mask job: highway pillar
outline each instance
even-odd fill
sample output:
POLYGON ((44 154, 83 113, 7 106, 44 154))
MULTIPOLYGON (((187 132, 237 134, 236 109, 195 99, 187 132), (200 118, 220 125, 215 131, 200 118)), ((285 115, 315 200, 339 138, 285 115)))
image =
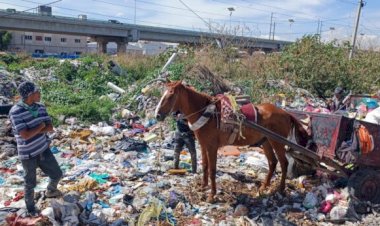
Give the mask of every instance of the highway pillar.
POLYGON ((99 39, 98 41, 97 39, 97 51, 99 54, 106 53, 107 53, 107 44, 108 42, 103 39, 99 39))
POLYGON ((121 42, 116 42, 117 46, 117 52, 118 54, 122 54, 126 53, 127 46, 128 42, 123 41, 121 42))

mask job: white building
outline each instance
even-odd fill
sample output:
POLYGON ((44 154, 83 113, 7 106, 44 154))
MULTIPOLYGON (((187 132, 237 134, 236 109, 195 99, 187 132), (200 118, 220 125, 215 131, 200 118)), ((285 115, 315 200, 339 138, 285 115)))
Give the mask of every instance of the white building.
POLYGON ((87 37, 83 36, 78 36, 59 34, 54 34, 35 32, 9 31, 12 35, 12 39, 8 48, 9 51, 14 52, 39 53, 69 54, 79 54, 87 52, 87 37))
MULTIPOLYGON (((161 53, 167 50, 167 49, 176 48, 178 44, 172 43, 157 42, 143 41, 138 41, 140 42, 128 43, 126 52, 129 53, 139 54, 144 55, 156 55, 161 53)), ((117 50, 117 48, 116 43, 111 42, 107 44, 107 53, 110 54, 116 54, 117 50)), ((96 53, 97 51, 97 44, 98 43, 94 42, 88 44, 88 52, 92 53, 96 53)))

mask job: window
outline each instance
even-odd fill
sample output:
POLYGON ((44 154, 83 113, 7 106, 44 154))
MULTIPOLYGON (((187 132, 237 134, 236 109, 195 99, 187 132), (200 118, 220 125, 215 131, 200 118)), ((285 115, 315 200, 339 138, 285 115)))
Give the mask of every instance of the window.
POLYGON ((61 38, 61 42, 66 42, 66 38, 61 38))
POLYGON ((78 51, 74 53, 76 54, 74 55, 81 55, 83 53, 78 51))
POLYGON ((79 39, 75 39, 75 43, 81 43, 81 40, 79 39))
POLYGON ((36 36, 35 40, 38 41, 42 41, 42 36, 36 36))
POLYGON ((52 38, 50 37, 46 37, 43 39, 47 42, 51 42, 52 38))
POLYGON ((39 54, 43 54, 44 52, 45 51, 41 49, 37 49, 36 48, 35 53, 39 54))
POLYGON ((26 40, 33 40, 32 36, 30 35, 25 35, 24 38, 26 40))

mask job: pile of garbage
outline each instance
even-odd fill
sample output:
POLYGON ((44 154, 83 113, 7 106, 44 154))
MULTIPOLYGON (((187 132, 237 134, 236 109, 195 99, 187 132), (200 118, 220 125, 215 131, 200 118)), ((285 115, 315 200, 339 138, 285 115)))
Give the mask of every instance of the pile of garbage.
MULTIPOLYGON (((202 173, 191 174, 191 156, 185 148, 181 153, 180 167, 188 171, 180 175, 171 174, 174 153, 173 134, 166 125, 157 123, 154 119, 140 119, 132 114, 124 114, 125 118, 110 125, 103 123, 86 127, 82 125, 74 118, 66 118, 66 124, 59 127, 51 136, 52 142, 51 149, 65 174, 58 188, 64 192, 63 198, 49 199, 43 195, 49 179, 42 172, 38 172, 37 205, 42 211, 42 217, 38 220, 59 225, 89 224, 94 225, 121 225, 134 224, 143 225, 148 222, 154 222, 166 225, 203 225, 214 224, 225 225, 264 224, 268 223, 294 225, 307 222, 311 225, 317 222, 338 222, 347 221, 360 222, 362 216, 356 212, 343 181, 331 181, 326 177, 301 177, 288 181, 286 196, 274 192, 279 182, 279 174, 274 176, 272 185, 267 194, 260 194, 258 188, 268 169, 266 158, 260 149, 253 150, 247 147, 239 149, 231 145, 221 149, 218 163, 217 182, 218 186, 217 203, 211 204, 206 202, 207 192, 201 190, 202 173)), ((2 159, 0 166, 2 173, 0 177, 0 221, 12 222, 29 218, 17 217, 25 206, 23 198, 23 171, 17 155, 9 155, 2 159)), ((373 210, 373 206, 366 205, 365 214, 373 210)), ((201 165, 202 158, 198 158, 198 164, 201 165)))
POLYGON ((278 93, 270 98, 273 103, 277 106, 286 109, 317 113, 330 114, 334 113, 343 115, 347 117, 365 121, 377 124, 380 124, 380 89, 377 94, 367 95, 355 95, 350 92, 341 98, 343 98, 344 108, 336 110, 333 113, 327 104, 332 101, 330 97, 326 100, 316 97, 306 90, 299 88, 292 87, 291 85, 283 80, 269 80, 267 85, 272 88, 278 89, 280 91, 287 91, 287 93, 278 93))
MULTIPOLYGON (((33 225, 142 225, 150 224, 159 225, 322 225, 347 222, 351 225, 376 224, 380 219, 378 206, 353 200, 347 192, 347 180, 338 180, 323 174, 316 176, 303 176, 288 180, 285 195, 276 192, 280 177, 278 168, 272 179, 272 184, 265 193, 260 193, 258 189, 268 170, 267 159, 260 148, 226 146, 219 151, 217 178, 218 191, 215 204, 206 203, 208 191, 202 191, 202 169, 196 174, 191 173, 191 156, 185 148, 180 155, 180 167, 185 171, 172 171, 174 154, 173 131, 167 124, 159 123, 148 113, 146 118, 141 118, 125 107, 119 110, 121 118, 115 119, 109 124, 101 122, 86 127, 74 117, 62 118, 64 123, 49 135, 51 140, 51 151, 55 156, 64 174, 59 186, 64 195, 59 198, 48 199, 44 194, 48 181, 48 177, 38 170, 36 193, 36 205, 41 211, 41 216, 37 218, 26 217, 23 188, 23 169, 17 156, 15 143, 10 133, 9 120, 5 118, 0 119, 0 144, 1 150, 0 161, 0 224, 33 225)), ((157 98, 141 95, 139 99, 141 108, 151 113, 158 102, 157 98)), ((198 166, 203 165, 199 146, 197 146, 198 166)), ((112 84, 107 84, 119 93, 123 92, 112 84)))
POLYGON ((16 85, 10 78, 10 73, 0 66, 0 105, 11 104, 12 102, 11 98, 13 97, 13 92, 16 86, 16 85))

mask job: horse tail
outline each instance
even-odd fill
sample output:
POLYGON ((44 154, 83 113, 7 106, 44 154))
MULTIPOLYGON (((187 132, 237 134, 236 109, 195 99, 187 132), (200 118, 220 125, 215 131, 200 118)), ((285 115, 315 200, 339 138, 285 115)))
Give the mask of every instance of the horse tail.
POLYGON ((297 144, 302 145, 300 146, 306 147, 307 144, 311 137, 310 136, 307 131, 302 125, 294 116, 289 113, 291 120, 294 133, 297 144))

